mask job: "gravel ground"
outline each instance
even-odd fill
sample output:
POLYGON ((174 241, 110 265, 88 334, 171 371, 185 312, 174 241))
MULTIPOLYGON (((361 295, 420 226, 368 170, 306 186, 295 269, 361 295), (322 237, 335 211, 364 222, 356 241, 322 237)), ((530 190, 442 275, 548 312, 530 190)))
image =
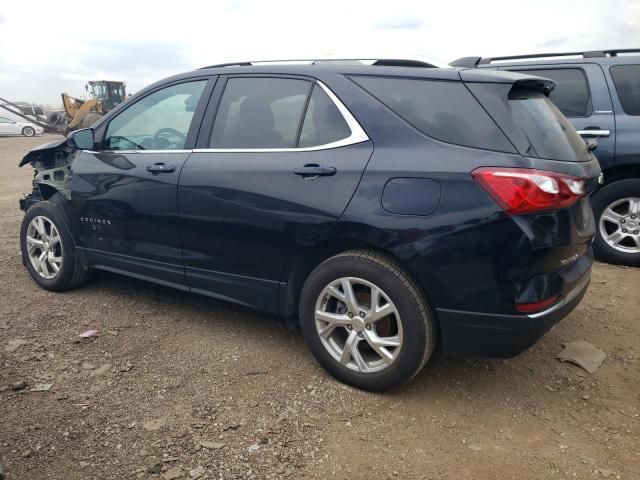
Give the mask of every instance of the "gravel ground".
POLYGON ((410 385, 386 394, 369 394, 349 388, 328 377, 307 353, 300 334, 276 318, 219 301, 108 274, 95 274, 87 285, 69 293, 52 294, 37 287, 20 263, 18 233, 22 215, 17 206, 18 197, 30 190, 31 167, 17 169, 17 162, 32 147, 51 139, 0 138, 0 276, 0 461, 8 470, 7 479, 89 479, 264 478, 551 479, 640 478, 640 270, 596 264, 589 293, 579 307, 529 351, 511 360, 442 359, 428 366, 410 385), (563 342, 586 339, 607 353, 606 361, 594 375, 554 358, 563 342), (100 332, 95 339, 80 339, 77 335, 92 326, 100 332), (52 385, 48 391, 36 391, 40 385, 52 385))

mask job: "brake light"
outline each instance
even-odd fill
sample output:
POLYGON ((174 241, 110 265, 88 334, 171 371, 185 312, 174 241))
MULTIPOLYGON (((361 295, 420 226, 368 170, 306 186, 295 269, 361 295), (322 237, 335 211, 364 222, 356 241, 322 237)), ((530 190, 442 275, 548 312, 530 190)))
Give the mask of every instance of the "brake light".
POLYGON ((572 205, 586 194, 585 181, 580 178, 555 172, 531 169, 492 167, 483 167, 475 170, 471 173, 473 177, 507 213, 515 215, 539 211, 559 209, 572 205))

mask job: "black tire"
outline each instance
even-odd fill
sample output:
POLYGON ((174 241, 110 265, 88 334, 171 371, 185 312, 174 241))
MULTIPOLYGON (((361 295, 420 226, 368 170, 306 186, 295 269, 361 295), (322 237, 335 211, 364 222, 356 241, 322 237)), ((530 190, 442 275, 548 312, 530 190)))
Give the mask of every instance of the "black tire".
POLYGON ((29 126, 25 126, 22 130, 22 135, 26 137, 30 137, 35 136, 36 133, 34 128, 29 126))
POLYGON ((86 281, 90 274, 89 270, 84 267, 77 252, 66 220, 66 215, 53 203, 49 201, 40 201, 29 208, 23 219, 20 232, 20 241, 23 263, 34 281, 46 290, 53 291, 64 291, 77 287, 86 281), (61 265, 55 277, 50 279, 42 277, 34 267, 29 256, 26 237, 30 222, 37 217, 43 217, 53 224, 58 232, 61 240, 61 265))
POLYGON ((436 342, 436 335, 434 315, 423 294, 405 269, 390 257, 380 253, 364 250, 352 250, 337 255, 323 262, 311 273, 306 281, 301 294, 299 312, 302 332, 306 344, 318 362, 335 378, 354 387, 370 391, 382 391, 396 387, 412 379, 423 367, 429 359, 434 350, 436 342), (315 318, 316 302, 326 286, 342 277, 356 277, 375 284, 388 296, 397 309, 404 333, 401 347, 395 361, 379 372, 365 373, 347 368, 332 356, 323 344, 317 331, 315 318))
POLYGON ((58 112, 54 112, 47 117, 47 121, 51 124, 55 126, 60 126, 65 124, 66 122, 66 115, 62 113, 58 112))
MULTIPOLYGON (((617 250, 608 244, 604 239, 600 221, 603 213, 609 206, 622 199, 631 197, 640 198, 640 179, 626 179, 613 182, 605 186, 596 192, 592 198, 592 205, 596 221, 596 235, 594 245, 594 250, 597 258, 606 262, 629 266, 640 266, 640 253, 628 252, 617 250)), ((637 223, 640 218, 629 219, 637 223)), ((638 230, 640 224, 636 223, 635 229, 638 230)))

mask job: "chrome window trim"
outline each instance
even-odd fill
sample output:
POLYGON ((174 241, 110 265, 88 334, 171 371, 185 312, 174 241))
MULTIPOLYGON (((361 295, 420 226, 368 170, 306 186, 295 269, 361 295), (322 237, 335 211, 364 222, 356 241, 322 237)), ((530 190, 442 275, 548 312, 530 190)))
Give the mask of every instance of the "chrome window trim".
POLYGON ((84 152, 96 154, 99 153, 107 153, 130 154, 140 154, 151 153, 155 154, 170 153, 192 153, 194 150, 186 149, 178 149, 156 150, 149 150, 141 149, 139 150, 101 150, 99 151, 83 150, 84 152))
POLYGON ((320 81, 314 82, 321 87, 337 108, 350 129, 351 133, 348 137, 326 144, 304 147, 272 148, 207 148, 188 150, 189 149, 163 150, 137 150, 133 149, 125 150, 101 150, 100 152, 88 151, 90 153, 142 154, 149 153, 155 154, 182 153, 245 153, 292 152, 301 152, 327 150, 361 143, 369 140, 369 138, 358 122, 348 109, 330 89, 320 81))
POLYGON ((337 108, 350 129, 351 133, 348 137, 326 144, 304 147, 268 148, 208 148, 194 149, 193 153, 245 153, 292 152, 300 152, 324 150, 332 149, 362 143, 370 139, 360 125, 347 108, 331 90, 320 81, 314 82, 321 87, 337 108))

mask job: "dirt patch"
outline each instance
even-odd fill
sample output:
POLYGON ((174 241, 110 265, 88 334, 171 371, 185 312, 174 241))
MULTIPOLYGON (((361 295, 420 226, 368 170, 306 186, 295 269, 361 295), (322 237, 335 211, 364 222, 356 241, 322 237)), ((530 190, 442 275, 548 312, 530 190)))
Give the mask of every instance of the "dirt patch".
POLYGON ((580 306, 531 350, 511 360, 444 359, 427 367, 413 382, 399 390, 381 395, 360 392, 333 381, 316 365, 304 347, 300 333, 275 318, 226 303, 112 275, 97 273, 86 287, 59 295, 39 290, 20 263, 18 233, 22 214, 17 207, 18 198, 30 189, 31 168, 16 168, 25 151, 52 138, 0 138, 0 381, 0 463, 6 464, 9 479, 228 478, 405 478, 409 479, 576 478, 640 479, 640 270, 596 264, 589 292, 580 306), (565 342, 586 340, 607 353, 603 364, 594 375, 554 358, 565 342), (84 340, 77 335, 94 327, 100 333, 84 340))

